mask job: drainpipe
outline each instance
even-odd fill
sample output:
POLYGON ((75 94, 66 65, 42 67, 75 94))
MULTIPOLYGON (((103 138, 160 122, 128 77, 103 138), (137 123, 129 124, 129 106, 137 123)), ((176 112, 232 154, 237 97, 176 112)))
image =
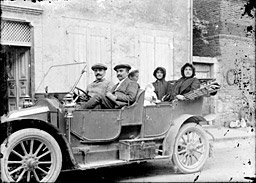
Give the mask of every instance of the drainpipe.
POLYGON ((193 62, 193 0, 189 0, 188 3, 188 62, 191 63, 193 62))

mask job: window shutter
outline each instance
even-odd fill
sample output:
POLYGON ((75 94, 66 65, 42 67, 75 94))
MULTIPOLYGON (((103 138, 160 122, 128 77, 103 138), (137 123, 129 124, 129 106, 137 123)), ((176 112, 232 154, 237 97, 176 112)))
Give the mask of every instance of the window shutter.
MULTIPOLYGON (((173 78, 173 36, 166 32, 165 36, 158 36, 157 33, 156 33, 152 35, 141 35, 138 42, 139 46, 139 58, 140 64, 139 62, 140 77, 139 82, 142 88, 144 88, 147 84, 151 83, 156 80, 155 79, 153 75, 153 72, 155 68, 160 66, 165 68, 167 72, 166 79, 168 80, 172 80, 173 78)), ((159 34, 163 32, 165 33, 164 31, 160 31, 159 34)))

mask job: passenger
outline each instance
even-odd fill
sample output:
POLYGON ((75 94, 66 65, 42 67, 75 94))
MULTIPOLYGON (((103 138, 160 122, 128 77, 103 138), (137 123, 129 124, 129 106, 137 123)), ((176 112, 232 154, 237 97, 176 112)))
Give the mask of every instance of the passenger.
POLYGON ((137 82, 139 89, 140 87, 140 86, 138 82, 139 76, 139 70, 135 69, 136 70, 132 70, 128 75, 128 78, 133 81, 137 82))
POLYGON ((127 64, 119 64, 114 67, 115 72, 116 70, 117 78, 119 79, 119 83, 115 84, 111 91, 106 92, 106 95, 95 95, 87 102, 82 105, 82 108, 87 109, 92 109, 96 107, 98 105, 100 105, 102 109, 120 108, 123 106, 132 104, 135 101, 138 90, 138 84, 128 78, 129 71, 131 68, 131 66, 127 64))
POLYGON ((135 69, 136 70, 132 70, 128 75, 128 77, 131 81, 132 80, 136 82, 138 82, 139 76, 139 70, 135 69))
POLYGON ((154 84, 148 84, 145 88, 145 95, 144 106, 153 105, 155 105, 157 103, 161 102, 161 101, 157 99, 156 93, 154 92, 155 90, 154 86, 152 85, 154 84))
POLYGON ((165 93, 167 93, 162 99, 162 101, 170 101, 174 99, 173 97, 174 91, 174 86, 175 80, 169 80, 171 81, 167 81, 167 92, 165 93))
POLYGON ((105 95, 107 91, 110 91, 114 85, 114 83, 113 82, 106 79, 105 80, 106 69, 107 71, 107 66, 103 64, 99 63, 98 63, 94 65, 90 68, 94 71, 94 74, 96 78, 96 80, 92 82, 92 83, 88 85, 86 91, 90 98, 97 94, 105 95))
POLYGON ((166 69, 162 67, 158 67, 154 70, 153 74, 156 79, 157 79, 156 81, 152 83, 155 89, 155 93, 156 93, 158 99, 161 100, 167 93, 167 88, 168 84, 166 80, 165 79, 166 73, 166 69))
POLYGON ((175 82, 173 92, 173 98, 176 98, 180 100, 185 100, 184 94, 185 94, 196 89, 200 88, 200 81, 195 77, 195 69, 193 65, 189 63, 187 63, 183 65, 181 69, 181 73, 182 77, 178 80, 175 82))

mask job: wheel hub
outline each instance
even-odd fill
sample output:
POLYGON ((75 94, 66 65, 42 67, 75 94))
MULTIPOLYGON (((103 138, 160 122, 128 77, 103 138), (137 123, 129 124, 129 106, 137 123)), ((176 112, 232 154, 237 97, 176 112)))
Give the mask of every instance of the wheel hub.
POLYGON ((24 165, 26 169, 31 171, 32 170, 33 170, 37 167, 38 163, 38 162, 35 157, 31 156, 30 156, 26 158, 25 159, 23 165, 24 165))
POLYGON ((194 144, 193 143, 189 143, 187 146, 187 150, 188 154, 193 154, 193 152, 196 148, 194 144))

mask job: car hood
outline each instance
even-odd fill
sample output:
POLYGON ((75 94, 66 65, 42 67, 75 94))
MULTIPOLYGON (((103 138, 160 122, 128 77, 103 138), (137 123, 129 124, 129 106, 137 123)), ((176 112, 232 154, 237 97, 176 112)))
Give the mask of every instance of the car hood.
POLYGON ((1 122, 5 122, 6 121, 9 119, 19 118, 22 117, 32 115, 48 112, 50 111, 48 107, 46 106, 33 106, 35 107, 24 108, 19 110, 11 111, 6 117, 2 117, 1 122))

